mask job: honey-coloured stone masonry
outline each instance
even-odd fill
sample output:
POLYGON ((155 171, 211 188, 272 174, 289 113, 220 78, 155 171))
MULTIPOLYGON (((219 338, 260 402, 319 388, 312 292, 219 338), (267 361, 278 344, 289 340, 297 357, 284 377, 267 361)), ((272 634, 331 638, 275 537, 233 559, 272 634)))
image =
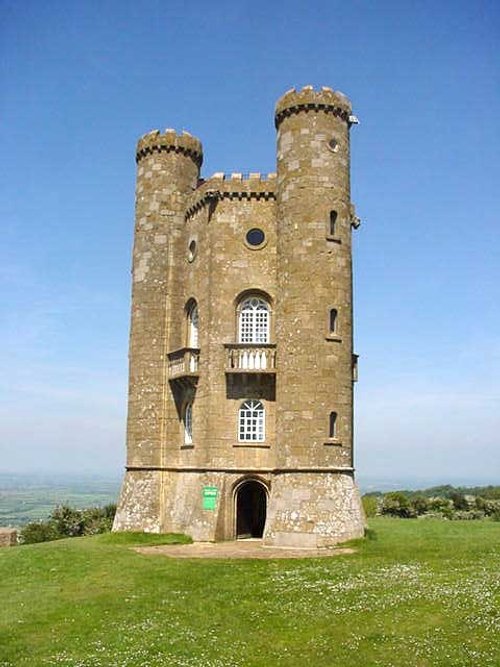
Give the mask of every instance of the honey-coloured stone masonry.
POLYGON ((132 278, 132 303, 126 473, 113 530, 187 533, 200 542, 260 536, 270 546, 320 548, 364 534, 364 516, 354 477, 353 448, 353 389, 357 357, 352 350, 352 229, 360 225, 350 198, 350 127, 357 121, 346 96, 327 87, 318 90, 309 87, 288 91, 276 105, 277 165, 275 174, 215 174, 206 180, 199 177, 203 158, 201 143, 192 134, 153 131, 140 138, 137 149, 136 218, 132 278))

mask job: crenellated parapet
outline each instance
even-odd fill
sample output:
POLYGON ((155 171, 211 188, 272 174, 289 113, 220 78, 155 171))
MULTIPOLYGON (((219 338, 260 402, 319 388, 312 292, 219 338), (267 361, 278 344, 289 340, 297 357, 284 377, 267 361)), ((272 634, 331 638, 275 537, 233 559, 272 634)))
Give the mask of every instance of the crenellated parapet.
POLYGON ((140 138, 137 145, 136 156, 136 162, 138 163, 145 157, 154 153, 168 152, 172 152, 184 155, 191 158, 198 167, 201 167, 203 156, 202 143, 195 137, 185 131, 178 135, 174 129, 167 129, 162 133, 158 130, 151 131, 140 138))
POLYGON ((217 173, 201 183, 191 196, 186 211, 186 219, 211 202, 224 199, 276 199, 276 173, 262 174, 258 172, 248 174, 238 173, 227 174, 217 173))
POLYGON ((277 102, 275 112, 275 125, 277 129, 285 117, 301 113, 312 113, 320 111, 337 116, 349 124, 357 122, 356 117, 352 115, 352 108, 350 100, 342 93, 329 87, 323 87, 316 91, 312 86, 306 86, 298 91, 294 88, 286 92, 277 102))

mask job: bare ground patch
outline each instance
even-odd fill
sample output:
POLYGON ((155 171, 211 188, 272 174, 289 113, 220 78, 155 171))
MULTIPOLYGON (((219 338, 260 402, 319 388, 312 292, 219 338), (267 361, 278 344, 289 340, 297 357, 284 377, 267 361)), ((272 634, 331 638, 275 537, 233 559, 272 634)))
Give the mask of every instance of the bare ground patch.
POLYGON ((212 543, 208 542, 197 542, 190 544, 160 545, 133 548, 136 552, 147 555, 162 555, 174 558, 232 559, 285 559, 322 558, 355 553, 355 549, 346 547, 335 547, 318 549, 298 548, 281 548, 264 546, 259 539, 212 543))

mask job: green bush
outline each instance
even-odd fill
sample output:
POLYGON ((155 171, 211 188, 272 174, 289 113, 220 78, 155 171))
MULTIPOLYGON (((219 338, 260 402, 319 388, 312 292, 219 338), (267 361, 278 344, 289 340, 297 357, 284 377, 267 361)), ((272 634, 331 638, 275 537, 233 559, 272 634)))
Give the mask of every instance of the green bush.
POLYGON ((39 521, 41 522, 32 522, 27 524, 23 527, 19 537, 19 541, 25 544, 29 544, 55 540, 58 539, 58 535, 52 522, 47 521, 45 522, 39 521))
POLYGON ((494 521, 500 522, 500 507, 497 507, 490 515, 490 519, 494 521))
POLYGON ((381 511, 382 514, 405 518, 413 518, 417 516, 415 509, 411 505, 408 497, 402 492, 397 491, 395 492, 390 492, 384 495, 382 500, 381 511))
POLYGON ((463 494, 457 491, 455 491, 450 494, 450 498, 453 504, 455 510, 465 510, 465 511, 469 509, 469 504, 467 500, 463 494))
POLYGON ((116 505, 111 504, 102 508, 94 507, 80 510, 64 505, 55 508, 51 513, 46 521, 28 523, 22 530, 20 534, 20 541, 25 544, 49 541, 70 537, 99 534, 111 531, 116 505))
POLYGON ((451 517, 452 520, 477 520, 484 519, 485 515, 483 511, 477 510, 456 510, 451 517))
POLYGON ((413 508, 416 514, 420 516, 420 515, 424 514, 428 511, 429 507, 429 503, 428 499, 423 496, 418 495, 410 499, 410 504, 413 508))
POLYGON ((370 518, 376 516, 378 512, 378 500, 376 496, 370 495, 363 495, 362 498, 362 503, 366 518, 370 518))

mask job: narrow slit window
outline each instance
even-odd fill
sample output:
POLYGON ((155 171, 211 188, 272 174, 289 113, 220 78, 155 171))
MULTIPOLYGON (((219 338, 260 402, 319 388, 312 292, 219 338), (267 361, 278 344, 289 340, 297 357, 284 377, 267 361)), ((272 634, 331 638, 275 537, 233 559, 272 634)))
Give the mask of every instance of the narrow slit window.
POLYGON ((193 441, 193 405, 191 401, 185 407, 183 418, 184 434, 184 445, 191 445, 193 441))
POLYGON ((337 321, 338 313, 337 309, 336 309, 331 308, 329 312, 329 334, 333 334, 337 333, 337 321))
POLYGON ((329 438, 336 438, 337 436, 337 413, 335 412, 331 412, 329 416, 329 438))
POLYGON ((190 308, 188 314, 188 346, 192 348, 198 348, 199 344, 199 317, 197 304, 193 303, 190 308))
POLYGON ((329 225, 329 235, 333 237, 334 236, 336 236, 336 232, 337 214, 338 216, 337 211, 333 210, 331 212, 330 210, 329 225))

